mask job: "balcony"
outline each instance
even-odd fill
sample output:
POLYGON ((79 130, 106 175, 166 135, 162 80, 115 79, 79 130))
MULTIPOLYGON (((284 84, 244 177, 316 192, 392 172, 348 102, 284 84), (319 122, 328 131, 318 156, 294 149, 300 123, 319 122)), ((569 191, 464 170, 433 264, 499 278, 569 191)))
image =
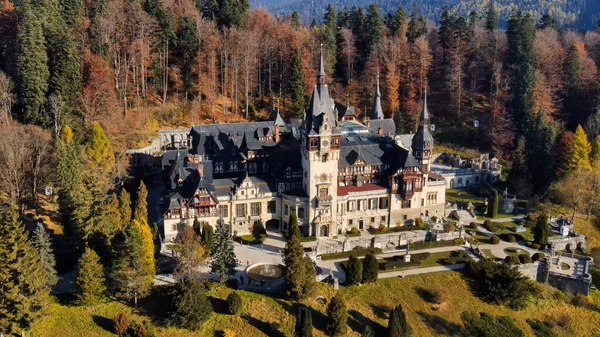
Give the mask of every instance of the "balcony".
POLYGON ((327 208, 331 207, 332 201, 332 196, 330 195, 324 196, 320 195, 322 196, 317 196, 317 203, 316 207, 319 208, 327 208))

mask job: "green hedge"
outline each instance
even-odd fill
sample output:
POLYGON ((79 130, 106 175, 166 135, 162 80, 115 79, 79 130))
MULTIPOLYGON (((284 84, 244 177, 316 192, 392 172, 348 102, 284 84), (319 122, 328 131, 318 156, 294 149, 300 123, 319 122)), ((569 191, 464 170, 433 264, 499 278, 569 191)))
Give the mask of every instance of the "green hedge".
POLYGON ((381 254, 382 250, 379 248, 371 248, 357 247, 350 251, 344 252, 324 254, 320 255, 322 260, 331 260, 347 258, 353 255, 358 257, 363 256, 370 252, 376 254, 381 254))
POLYGON ((300 241, 303 242, 308 242, 317 241, 317 238, 315 236, 311 236, 305 237, 306 236, 301 236, 300 241))
POLYGON ((266 234, 263 234, 259 236, 261 237, 256 237, 252 235, 246 235, 238 236, 234 237, 234 240, 243 244, 263 244, 266 239, 266 234))
POLYGON ((454 240, 444 241, 433 241, 423 242, 425 241, 414 242, 410 244, 410 249, 413 250, 417 250, 431 248, 445 247, 461 245, 463 244, 463 240, 460 238, 458 238, 454 240))
POLYGON ((415 226, 394 226, 396 227, 392 227, 386 228, 386 230, 385 231, 381 231, 377 228, 373 227, 369 227, 368 229, 369 233, 374 235, 377 234, 391 233, 398 232, 412 231, 419 230, 427 230, 430 228, 427 226, 421 226, 423 227, 415 226))

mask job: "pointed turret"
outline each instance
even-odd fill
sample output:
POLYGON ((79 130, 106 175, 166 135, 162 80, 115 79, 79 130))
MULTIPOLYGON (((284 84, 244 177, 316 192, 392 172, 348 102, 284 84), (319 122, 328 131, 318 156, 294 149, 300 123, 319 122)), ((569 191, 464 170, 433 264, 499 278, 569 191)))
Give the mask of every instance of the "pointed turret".
POLYGON ((321 52, 318 70, 317 71, 317 82, 314 88, 310 103, 309 108, 306 112, 304 126, 307 134, 314 133, 318 134, 322 124, 323 113, 328 116, 328 126, 331 131, 336 125, 336 120, 334 112, 334 101, 330 98, 327 85, 325 82, 325 76, 323 50, 321 44, 321 52))
POLYGON ((379 84, 379 75, 377 75, 376 86, 376 91, 374 96, 373 109, 371 119, 375 120, 380 119, 384 119, 384 116, 383 111, 381 105, 381 96, 379 84))
POLYGON ((320 48, 320 59, 319 68, 317 74, 317 84, 325 84, 325 72, 324 68, 323 51, 323 46, 321 43, 320 48))
POLYGON ((427 172, 429 171, 429 162, 434 143, 433 137, 430 132, 429 119, 429 115, 427 105, 427 93, 425 90, 424 96, 423 108, 420 115, 418 129, 416 133, 413 137, 411 146, 414 157, 421 162, 422 171, 427 172))

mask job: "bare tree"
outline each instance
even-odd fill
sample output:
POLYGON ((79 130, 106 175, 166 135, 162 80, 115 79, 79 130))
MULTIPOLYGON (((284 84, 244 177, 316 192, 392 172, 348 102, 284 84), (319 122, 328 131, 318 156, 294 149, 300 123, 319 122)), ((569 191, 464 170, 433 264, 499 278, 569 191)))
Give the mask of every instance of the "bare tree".
POLYGON ((12 107, 15 102, 15 95, 13 92, 14 87, 11 80, 4 72, 0 71, 0 124, 7 124, 11 119, 11 111, 12 107))
POLYGON ((26 143, 28 147, 29 153, 26 158, 26 162, 27 178, 30 189, 32 206, 36 206, 37 202, 37 194, 43 183, 48 181, 48 175, 52 157, 52 143, 50 135, 44 130, 38 127, 31 125, 25 125, 24 129, 27 139, 26 143))

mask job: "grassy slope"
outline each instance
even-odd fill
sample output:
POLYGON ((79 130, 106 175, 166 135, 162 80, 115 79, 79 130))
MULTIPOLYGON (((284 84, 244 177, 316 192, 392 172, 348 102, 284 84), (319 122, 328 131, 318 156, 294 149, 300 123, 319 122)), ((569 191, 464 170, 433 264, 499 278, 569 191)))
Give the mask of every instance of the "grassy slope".
MULTIPOLYGON (((525 321, 528 318, 545 319, 548 315, 555 318, 564 313, 568 314, 571 318, 567 329, 556 328, 560 335, 590 336, 590 331, 600 330, 599 296, 594 293, 596 310, 587 310, 575 307, 560 301, 546 300, 530 305, 524 311, 514 311, 506 308, 484 303, 472 294, 469 285, 458 272, 445 272, 419 276, 381 280, 376 284, 358 287, 340 288, 346 299, 350 314, 349 325, 353 330, 348 336, 358 336, 364 324, 372 324, 376 330, 387 325, 387 314, 392 306, 401 303, 406 310, 408 319, 415 332, 415 336, 451 336, 461 332, 460 314, 464 311, 486 312, 498 315, 508 315, 515 318, 518 326, 525 330, 527 336, 534 336, 525 321), (423 298, 423 290, 434 287, 448 287, 450 296, 449 302, 441 310, 434 310, 432 305, 423 298)), ((159 336, 187 337, 192 336, 213 336, 215 331, 229 329, 236 332, 237 336, 292 336, 294 321, 290 313, 295 311, 291 302, 241 291, 247 309, 241 317, 224 314, 224 300, 231 290, 216 285, 209 293, 217 311, 205 325, 201 332, 192 332, 171 328, 159 328, 159 336)), ((72 307, 55 304, 50 307, 51 314, 35 323, 32 329, 36 336, 84 336, 89 337, 114 336, 102 327, 119 311, 132 311, 128 307, 119 303, 114 302, 90 308, 72 307)), ((324 336, 325 306, 310 299, 303 302, 313 308, 313 323, 315 327, 315 336, 324 336)), ((322 295, 329 299, 334 291, 328 286, 320 285, 316 295, 322 295)), ((137 315, 137 320, 148 319, 137 315)))

